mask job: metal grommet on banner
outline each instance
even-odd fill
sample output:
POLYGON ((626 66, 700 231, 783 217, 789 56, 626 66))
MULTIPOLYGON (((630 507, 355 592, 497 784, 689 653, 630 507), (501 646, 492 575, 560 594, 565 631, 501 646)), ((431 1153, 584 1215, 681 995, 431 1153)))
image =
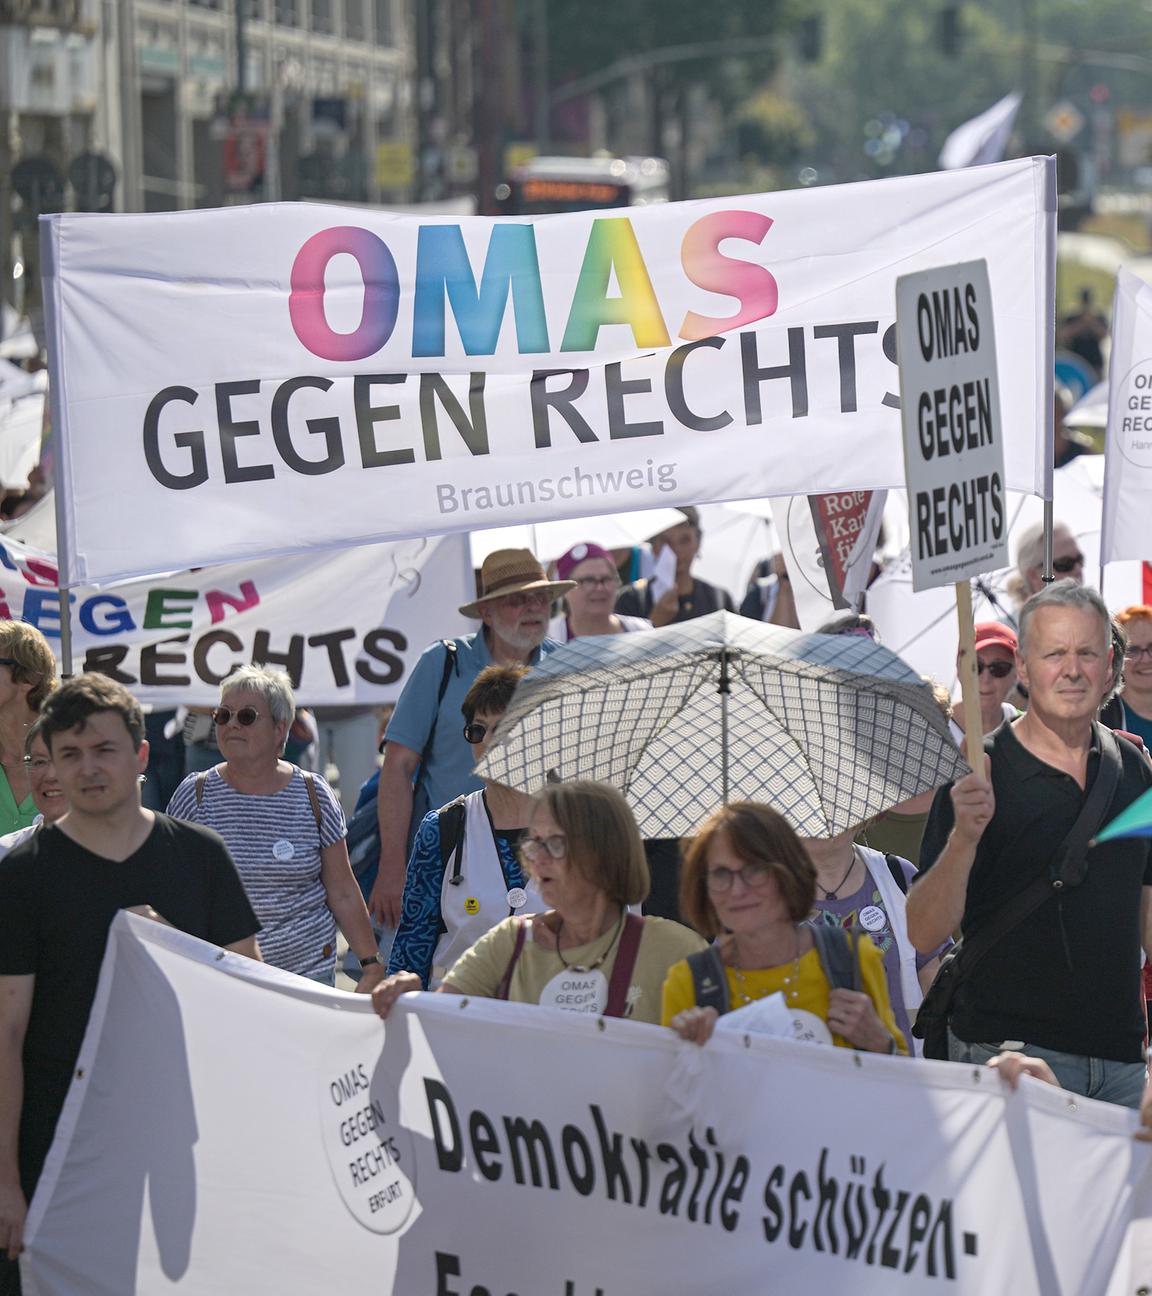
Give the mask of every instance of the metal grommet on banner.
POLYGON ((982 1076, 982 1068, 974 1068, 972 1074, 973 1082, 977 1084, 980 1083, 982 1076))
POLYGON ((220 950, 215 957, 215 961, 222 961, 226 956, 226 951, 220 950))
POLYGON ((1074 1113, 1078 1110, 1077 1102, 1073 1099, 1069 1099, 1066 1104, 1067 1110, 1074 1113))
POLYGON ((854 1063, 857 1068, 861 1068, 863 1066, 862 1059, 859 1052, 853 1052, 853 1059, 854 1063))
POLYGON ((597 1017, 597 1026, 600 1032, 604 1032, 606 1030, 606 1026, 603 1017, 597 1017))
POLYGON ((460 1010, 464 1010, 469 1004, 469 1000, 467 996, 465 996, 460 998, 459 1006, 460 1010))
POLYGON ((1135 1296, 1152 1296, 1152 1290, 1146 1285, 1142 1285, 1136 1289, 1135 1296))
POLYGON ((742 1036, 745 1048, 748 1049, 751 1047, 751 1038, 749 1034, 745 1034, 742 1036))

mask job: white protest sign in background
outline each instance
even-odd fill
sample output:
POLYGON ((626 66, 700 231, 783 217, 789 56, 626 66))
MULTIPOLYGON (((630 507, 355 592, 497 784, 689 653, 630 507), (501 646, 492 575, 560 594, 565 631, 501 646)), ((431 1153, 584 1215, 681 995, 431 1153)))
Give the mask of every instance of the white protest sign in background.
POLYGON ((1021 491, 1043 492, 1043 447, 1050 401, 1056 189, 1053 160, 1034 158, 987 167, 816 189, 511 221, 408 216, 299 203, 150 215, 51 215, 41 225, 62 509, 61 568, 67 584, 393 538, 689 503, 902 485, 892 298, 898 273, 984 255, 1010 311, 1000 322, 1007 482, 1021 491))
POLYGON ((1152 514, 1152 287, 1122 267, 1118 273, 1114 298, 1107 423, 1101 561, 1152 558, 1152 534, 1148 525, 1152 514))
MULTIPOLYGON (((83 586, 70 590, 74 670, 100 670, 128 686, 141 701, 159 706, 214 704, 219 698, 219 683, 239 665, 257 661, 289 671, 300 706, 357 705, 395 700, 421 652, 436 639, 476 630, 478 622, 463 619, 456 609, 475 594, 466 537, 452 536, 365 546, 346 551, 222 566, 98 588, 83 586)), ((22 620, 39 628, 59 654, 61 623, 55 556, 0 535, 0 618, 22 620)))
POLYGON ((402 1000, 385 1028, 366 1003, 209 947, 178 932, 124 913, 116 918, 83 1052, 26 1229, 25 1290, 29 1296, 76 1296, 76 1274, 84 1274, 84 1296, 217 1296, 232 1292, 517 1293, 548 1296, 663 1296, 667 1293, 786 1292, 790 1296, 1012 1293, 1016 1296, 1103 1296, 1120 1258, 1132 1292, 1152 1274, 1129 1269, 1124 1240, 1131 1223, 1147 1220, 1150 1147, 1132 1140, 1135 1114, 1029 1081, 1013 1096, 992 1071, 775 1041, 716 1036, 702 1051, 651 1025, 436 994, 402 1000))
POLYGON ((903 428, 914 586, 917 591, 962 581, 1007 565, 1007 484, 1005 472, 1004 427, 1001 419, 993 306, 987 262, 978 261, 900 276, 896 290, 903 428))

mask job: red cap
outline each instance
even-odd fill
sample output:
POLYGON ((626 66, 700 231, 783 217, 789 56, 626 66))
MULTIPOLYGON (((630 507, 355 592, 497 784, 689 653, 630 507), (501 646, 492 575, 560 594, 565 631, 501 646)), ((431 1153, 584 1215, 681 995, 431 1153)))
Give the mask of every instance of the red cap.
POLYGON ((1018 638, 1012 628, 1001 622, 995 621, 975 623, 975 647, 977 651, 994 646, 999 646, 1014 654, 1018 651, 1018 638))

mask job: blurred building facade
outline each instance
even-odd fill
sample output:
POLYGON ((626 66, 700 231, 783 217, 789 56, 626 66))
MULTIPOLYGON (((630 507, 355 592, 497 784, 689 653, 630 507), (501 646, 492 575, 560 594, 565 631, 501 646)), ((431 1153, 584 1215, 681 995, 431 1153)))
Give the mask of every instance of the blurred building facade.
POLYGON ((411 0, 0 0, 0 182, 9 188, 4 212, 18 224, 34 210, 76 209, 162 211, 263 199, 309 197, 356 202, 407 199, 413 184, 414 29, 411 0))

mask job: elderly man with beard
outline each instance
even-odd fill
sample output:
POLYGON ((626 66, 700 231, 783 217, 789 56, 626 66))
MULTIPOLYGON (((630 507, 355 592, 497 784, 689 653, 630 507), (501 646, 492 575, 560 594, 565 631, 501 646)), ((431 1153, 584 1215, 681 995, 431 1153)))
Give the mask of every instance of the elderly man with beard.
POLYGON ((1111 623, 1106 606, 1096 592, 1066 579, 1031 597, 1020 613, 1017 669, 1031 699, 1028 712, 985 738, 985 767, 938 793, 924 836, 920 872, 907 900, 907 933, 917 949, 926 954, 960 926, 965 940, 961 980, 948 1015, 949 1055, 954 1061, 982 1064, 1001 1052, 1021 1052, 1047 1061, 1064 1089, 1101 1100, 1138 1108, 1145 1087, 1144 1023, 1140 991, 1141 946, 1152 949, 1152 848, 1146 838, 1114 840, 1089 848, 1089 838, 1152 786, 1152 767, 1132 743, 1101 726, 1095 716, 1112 679, 1111 623))
POLYGON ((557 644, 546 638, 553 602, 575 587, 573 581, 551 581, 531 551, 510 549, 491 552, 480 569, 481 596, 460 608, 461 615, 481 621, 480 629, 473 634, 434 643, 426 649, 406 683, 386 731, 377 802, 381 845, 379 870, 367 904, 374 920, 392 929, 398 924, 409 850, 414 830, 428 812, 482 786, 472 771, 472 755, 467 745, 459 740, 458 719, 464 698, 480 671, 490 664, 531 665, 557 644))

